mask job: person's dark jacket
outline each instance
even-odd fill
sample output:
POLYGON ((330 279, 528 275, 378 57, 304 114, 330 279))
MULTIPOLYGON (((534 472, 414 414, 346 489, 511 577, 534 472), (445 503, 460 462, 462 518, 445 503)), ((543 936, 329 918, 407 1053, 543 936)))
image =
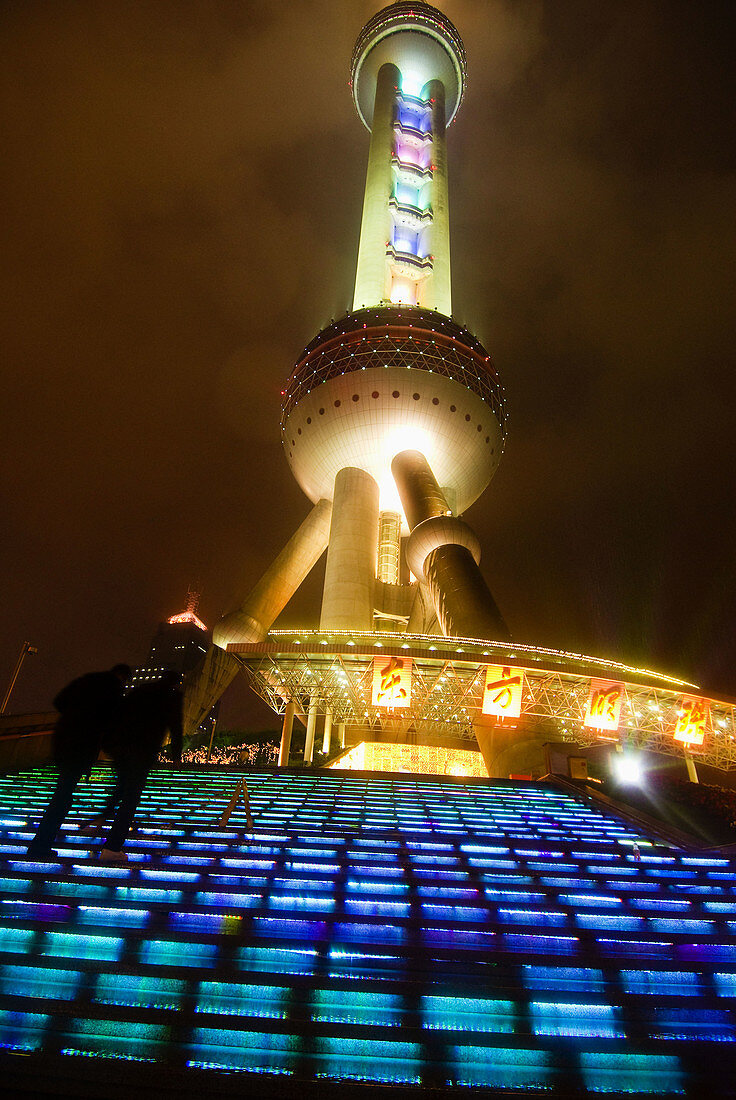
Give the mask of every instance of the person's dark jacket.
POLYGON ((54 700, 54 705, 60 714, 55 726, 52 745, 53 758, 56 766, 89 769, 97 758, 103 739, 119 719, 123 697, 123 685, 118 676, 111 671, 88 673, 73 681, 60 691, 54 700))
POLYGON ((171 748, 174 761, 180 761, 182 750, 182 713, 183 699, 182 692, 177 687, 162 681, 151 681, 133 688, 124 699, 119 727, 119 734, 111 751, 114 760, 148 768, 153 767, 168 729, 171 737, 171 748))

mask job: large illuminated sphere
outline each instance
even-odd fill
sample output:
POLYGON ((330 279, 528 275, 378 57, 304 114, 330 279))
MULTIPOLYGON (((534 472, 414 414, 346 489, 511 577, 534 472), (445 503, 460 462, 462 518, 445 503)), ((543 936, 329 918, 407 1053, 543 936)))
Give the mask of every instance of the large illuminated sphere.
POLYGON ((386 61, 399 67, 402 78, 402 92, 416 97, 430 79, 440 79, 445 87, 447 125, 453 120, 463 97, 466 72, 465 52, 462 41, 455 27, 444 14, 428 4, 420 2, 397 2, 377 13, 364 27, 356 43, 351 64, 353 97, 359 116, 370 131, 372 122, 377 73, 386 61))
POLYGON ((501 458, 505 433, 504 390, 485 349, 468 330, 436 312, 408 306, 381 306, 354 311, 323 330, 305 349, 284 392, 281 427, 283 446, 296 480, 312 501, 332 497, 335 477, 342 468, 352 465, 370 473, 380 485, 380 509, 402 511, 390 468, 393 456, 406 449, 419 450, 425 455, 455 514, 464 512, 486 488, 501 458))

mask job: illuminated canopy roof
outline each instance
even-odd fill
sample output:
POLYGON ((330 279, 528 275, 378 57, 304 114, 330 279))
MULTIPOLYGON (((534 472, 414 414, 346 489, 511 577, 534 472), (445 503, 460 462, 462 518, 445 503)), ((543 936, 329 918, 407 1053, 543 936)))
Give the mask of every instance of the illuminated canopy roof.
MULTIPOLYGON (((597 657, 511 643, 437 636, 273 630, 264 643, 232 645, 227 649, 241 660, 257 693, 278 713, 283 715, 287 699, 317 699, 320 709, 330 708, 335 723, 344 722, 363 731, 364 739, 370 739, 371 731, 401 734, 416 731, 417 743, 435 744, 449 737, 475 741, 473 723, 480 713, 486 667, 491 663, 524 670, 525 691, 519 725, 541 730, 549 739, 588 744, 606 735, 584 726, 584 712, 592 677, 615 680, 624 684, 620 736, 656 751, 678 756, 683 751, 672 735, 683 697, 698 690, 694 685, 670 676, 597 657), (410 707, 391 713, 373 707, 371 691, 374 657, 394 655, 412 659, 412 690, 410 707)), ((736 712, 732 701, 710 699, 711 724, 698 758, 719 768, 736 768, 736 712)))

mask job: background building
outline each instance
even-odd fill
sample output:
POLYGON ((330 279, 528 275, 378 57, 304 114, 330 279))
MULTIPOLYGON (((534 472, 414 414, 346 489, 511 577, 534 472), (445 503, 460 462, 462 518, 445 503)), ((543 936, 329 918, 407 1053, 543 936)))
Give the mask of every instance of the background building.
MULTIPOLYGON (((133 670, 129 688, 142 683, 158 680, 165 671, 176 671, 183 676, 194 668, 207 652, 211 644, 209 631, 197 614, 199 593, 190 589, 187 595, 187 604, 185 610, 160 623, 152 640, 149 654, 146 664, 133 670)), ((219 700, 198 724, 195 734, 210 737, 219 712, 219 700)))

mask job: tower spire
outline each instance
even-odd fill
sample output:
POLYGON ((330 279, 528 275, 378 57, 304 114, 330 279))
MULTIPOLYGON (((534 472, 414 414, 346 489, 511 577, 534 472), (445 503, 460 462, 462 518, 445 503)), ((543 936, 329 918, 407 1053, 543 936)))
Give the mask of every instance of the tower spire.
MULTIPOLYGON (((484 492, 499 463, 505 439, 504 391, 487 351, 469 331, 451 320, 448 180, 445 132, 460 107, 465 83, 465 55, 460 35, 443 13, 422 2, 397 2, 379 12, 360 32, 352 58, 352 93, 358 114, 371 134, 356 275, 354 309, 319 333, 304 351, 282 391, 281 443, 294 476, 315 507, 242 604, 214 626, 212 649, 187 695, 189 722, 193 726, 234 677, 240 664, 230 647, 262 643, 283 608, 326 547, 328 551, 319 630, 371 633, 377 623, 391 623, 396 633, 410 622, 460 637, 506 638, 509 633, 479 569, 480 544, 459 516, 484 492), (409 535, 406 559, 412 574, 411 583, 401 583, 400 535, 409 535)), ((311 760, 320 701, 315 685, 308 696, 305 759, 311 760)))

